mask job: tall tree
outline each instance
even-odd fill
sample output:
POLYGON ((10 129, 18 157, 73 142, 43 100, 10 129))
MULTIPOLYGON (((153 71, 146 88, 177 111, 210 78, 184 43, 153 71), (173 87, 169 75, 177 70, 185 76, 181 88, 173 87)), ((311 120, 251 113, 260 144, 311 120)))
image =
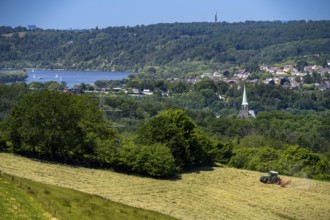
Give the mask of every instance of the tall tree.
POLYGON ((80 96, 69 94, 43 90, 28 95, 18 104, 12 110, 9 117, 6 122, 7 126, 7 131, 14 146, 14 151, 34 156, 52 160, 75 163, 85 163, 96 153, 97 141, 111 139, 115 137, 115 133, 110 129, 107 123, 103 118, 103 114, 94 101, 87 96, 80 96))

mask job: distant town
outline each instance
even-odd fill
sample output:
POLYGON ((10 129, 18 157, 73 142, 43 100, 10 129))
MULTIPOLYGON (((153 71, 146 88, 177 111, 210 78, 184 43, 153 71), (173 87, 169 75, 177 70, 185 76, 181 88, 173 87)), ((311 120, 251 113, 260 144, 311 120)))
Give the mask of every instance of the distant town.
MULTIPOLYGON (((286 86, 290 88, 298 88, 303 87, 307 84, 314 84, 316 89, 317 88, 321 90, 330 89, 330 59, 327 63, 328 67, 324 67, 315 65, 311 66, 305 66, 302 71, 300 71, 292 65, 285 65, 282 67, 262 65, 260 67, 261 72, 270 74, 264 79, 249 79, 251 74, 244 69, 240 69, 231 77, 227 77, 223 74, 218 72, 210 73, 206 73, 202 74, 200 78, 207 77, 216 81, 221 81, 234 84, 244 81, 255 84, 256 83, 271 84, 278 85, 282 85, 286 86), (314 73, 319 74, 320 78, 320 82, 311 83, 305 83, 303 78, 314 73)), ((197 78, 195 79, 189 79, 188 82, 196 82, 201 80, 197 78)))
MULTIPOLYGON (((327 63, 328 67, 324 67, 315 65, 311 66, 305 66, 302 71, 300 71, 292 65, 285 65, 281 67, 275 66, 260 65, 260 73, 256 74, 259 78, 253 78, 251 73, 250 73, 244 69, 237 69, 235 73, 230 76, 226 76, 222 73, 218 72, 208 73, 204 73, 194 78, 189 78, 185 79, 179 78, 168 78, 167 81, 169 82, 182 81, 186 83, 194 84, 200 82, 204 78, 208 78, 213 80, 216 82, 223 82, 231 84, 241 84, 242 82, 254 84, 268 84, 279 85, 284 87, 293 89, 296 88, 311 89, 326 90, 330 90, 330 59, 327 63), (317 76, 317 82, 313 82, 316 80, 308 80, 307 76, 313 77, 313 74, 317 76), (261 77, 259 76, 266 74, 268 77, 261 77)), ((116 87, 114 88, 102 89, 106 92, 110 91, 115 92, 123 92, 133 96, 154 95, 153 91, 149 89, 145 89, 141 90, 136 88, 128 88, 116 87)), ((167 92, 162 92, 162 96, 167 96, 170 94, 167 92)))

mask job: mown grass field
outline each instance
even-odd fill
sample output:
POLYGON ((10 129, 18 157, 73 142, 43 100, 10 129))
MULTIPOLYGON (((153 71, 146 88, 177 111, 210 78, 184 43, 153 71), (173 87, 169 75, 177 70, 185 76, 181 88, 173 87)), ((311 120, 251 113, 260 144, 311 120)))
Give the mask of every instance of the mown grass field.
POLYGON ((263 184, 259 182, 260 173, 237 169, 216 167, 212 170, 199 171, 183 174, 179 180, 160 180, 133 176, 102 170, 80 168, 40 162, 29 159, 8 154, 0 153, 0 170, 7 173, 45 183, 73 189, 92 194, 98 195, 113 201, 166 214, 179 219, 330 219, 330 183, 282 176, 283 179, 292 179, 292 183, 284 188, 276 185, 263 184))

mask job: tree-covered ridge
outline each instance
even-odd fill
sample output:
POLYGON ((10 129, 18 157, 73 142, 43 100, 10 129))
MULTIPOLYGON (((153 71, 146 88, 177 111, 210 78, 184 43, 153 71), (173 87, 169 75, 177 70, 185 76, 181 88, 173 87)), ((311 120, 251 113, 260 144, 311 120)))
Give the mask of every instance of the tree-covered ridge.
POLYGON ((31 31, 21 27, 14 28, 6 27, 0 27, 0 68, 20 68, 24 67, 39 68, 82 69, 117 70, 131 70, 136 72, 149 65, 156 66, 171 65, 186 61, 205 61, 209 63, 225 63, 238 64, 259 63, 257 64, 280 62, 284 61, 290 57, 301 57, 312 54, 319 54, 321 65, 325 62, 330 50, 330 21, 316 21, 268 22, 258 22, 248 21, 244 23, 180 23, 130 27, 111 27, 103 29, 79 30, 45 30, 39 29, 31 31))

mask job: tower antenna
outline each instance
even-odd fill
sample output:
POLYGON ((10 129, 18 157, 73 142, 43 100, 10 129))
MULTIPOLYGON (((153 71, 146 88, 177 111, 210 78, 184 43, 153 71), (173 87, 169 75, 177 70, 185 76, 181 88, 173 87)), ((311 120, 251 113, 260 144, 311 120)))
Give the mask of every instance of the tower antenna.
POLYGON ((215 23, 217 23, 217 12, 216 10, 215 17, 215 23))

